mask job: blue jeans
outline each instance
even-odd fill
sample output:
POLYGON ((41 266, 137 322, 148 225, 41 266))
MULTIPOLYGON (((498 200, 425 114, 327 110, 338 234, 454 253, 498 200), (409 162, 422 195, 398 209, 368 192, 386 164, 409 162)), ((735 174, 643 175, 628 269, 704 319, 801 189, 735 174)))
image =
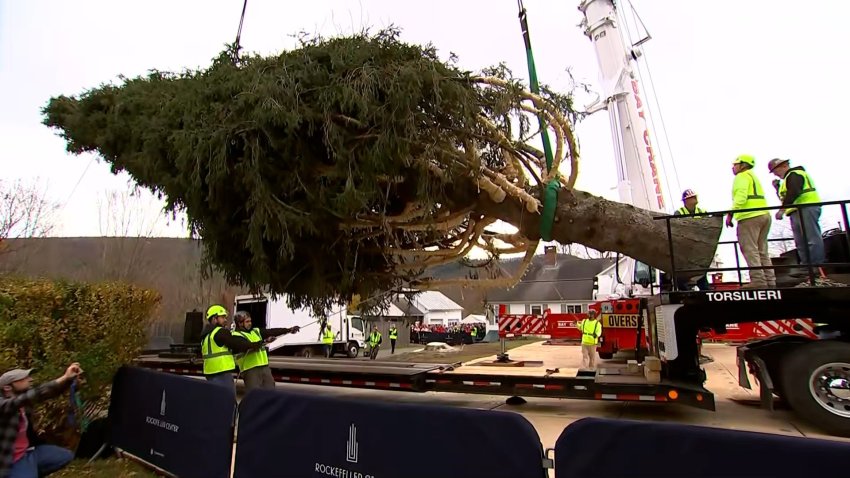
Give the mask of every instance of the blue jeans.
POLYGON ((218 385, 228 388, 229 390, 233 392, 234 396, 236 395, 235 385, 233 377, 231 371, 210 375, 205 375, 206 380, 218 385))
POLYGON ((825 262, 825 249, 819 220, 821 213, 821 206, 799 209, 789 216, 796 247, 801 264, 820 264, 825 262), (806 241, 804 241, 801 223, 805 227, 806 241))
POLYGON ((56 446, 50 445, 40 445, 29 451, 19 460, 12 465, 10 472, 10 478, 39 478, 62 469, 73 459, 74 455, 70 450, 56 446))

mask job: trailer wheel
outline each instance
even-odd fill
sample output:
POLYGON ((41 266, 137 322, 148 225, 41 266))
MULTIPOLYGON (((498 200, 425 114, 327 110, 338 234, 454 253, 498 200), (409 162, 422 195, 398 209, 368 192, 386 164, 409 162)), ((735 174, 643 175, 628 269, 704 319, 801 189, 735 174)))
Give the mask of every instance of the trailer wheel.
POLYGON ((314 356, 314 352, 312 347, 307 346, 307 347, 302 348, 299 355, 302 357, 306 358, 310 358, 314 356))
POLYGON ((850 344, 838 342, 815 342, 795 349, 783 360, 781 372, 783 388, 782 394, 791 407, 800 417, 833 434, 845 436, 850 436, 850 344))
POLYGON ((347 356, 350 358, 357 358, 360 349, 358 344, 355 342, 349 342, 347 346, 347 356))

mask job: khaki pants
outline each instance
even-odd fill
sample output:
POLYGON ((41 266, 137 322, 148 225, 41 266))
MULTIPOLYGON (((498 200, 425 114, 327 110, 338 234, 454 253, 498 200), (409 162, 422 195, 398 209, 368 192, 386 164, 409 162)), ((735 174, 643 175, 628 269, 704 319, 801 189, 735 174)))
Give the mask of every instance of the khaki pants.
POLYGON ((269 366, 260 366, 252 368, 241 373, 241 378, 243 379, 245 387, 245 393, 254 389, 275 389, 275 382, 269 366))
MULTIPOLYGON (((737 229, 737 235, 742 253, 749 267, 772 266, 768 251, 768 235, 772 221, 769 214, 745 219, 738 222, 737 229)), ((749 270, 750 282, 749 287, 758 288, 776 288, 776 281, 773 269, 766 269, 762 270, 749 270)))
POLYGON ((591 345, 581 344, 582 352, 582 365, 581 369, 586 370, 596 370, 596 359, 597 355, 596 350, 597 345, 591 345))

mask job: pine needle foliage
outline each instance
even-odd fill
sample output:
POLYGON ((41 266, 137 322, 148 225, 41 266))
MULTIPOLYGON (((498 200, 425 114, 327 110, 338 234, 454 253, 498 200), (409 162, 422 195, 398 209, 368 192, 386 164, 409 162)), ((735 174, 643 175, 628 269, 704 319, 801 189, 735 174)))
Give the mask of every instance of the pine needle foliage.
MULTIPOLYGON (((273 293, 287 293, 292 306, 308 305, 321 309, 334 302, 347 302, 354 294, 364 298, 404 286, 464 241, 468 243, 485 218, 475 214, 471 203, 460 203, 454 188, 466 187, 487 173, 491 179, 514 165, 520 155, 539 165, 541 154, 522 144, 532 123, 520 107, 529 97, 503 65, 482 73, 499 80, 498 86, 440 59, 434 47, 403 43, 396 28, 335 38, 303 38, 298 48, 269 57, 240 53, 230 45, 206 69, 176 73, 158 71, 90 89, 77 96, 53 97, 43 110, 44 124, 59 131, 71 153, 97 152, 115 172, 127 171, 138 184, 160 194, 170 212, 185 211, 193 234, 204 242, 207 265, 221 271, 230 282, 273 293)), ((575 121, 570 98, 546 90, 543 94, 549 109, 575 121)), ((509 182, 526 191, 534 186, 514 173, 509 182)))

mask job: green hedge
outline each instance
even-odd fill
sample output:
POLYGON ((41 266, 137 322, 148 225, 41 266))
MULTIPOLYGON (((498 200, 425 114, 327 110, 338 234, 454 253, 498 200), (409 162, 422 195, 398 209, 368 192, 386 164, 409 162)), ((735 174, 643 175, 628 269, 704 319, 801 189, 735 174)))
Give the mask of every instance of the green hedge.
MULTIPOLYGON (((34 377, 37 382, 53 379, 61 375, 69 363, 78 361, 85 372, 79 395, 86 407, 88 416, 107 410, 112 377, 119 367, 131 361, 146 343, 148 326, 161 297, 156 292, 121 283, 90 284, 8 277, 0 277, 0 367, 4 371, 10 368, 37 368, 34 377)), ((49 437, 58 438, 68 444, 78 436, 77 431, 67 426, 69 403, 67 393, 63 399, 50 400, 37 408, 40 426, 49 437)))

